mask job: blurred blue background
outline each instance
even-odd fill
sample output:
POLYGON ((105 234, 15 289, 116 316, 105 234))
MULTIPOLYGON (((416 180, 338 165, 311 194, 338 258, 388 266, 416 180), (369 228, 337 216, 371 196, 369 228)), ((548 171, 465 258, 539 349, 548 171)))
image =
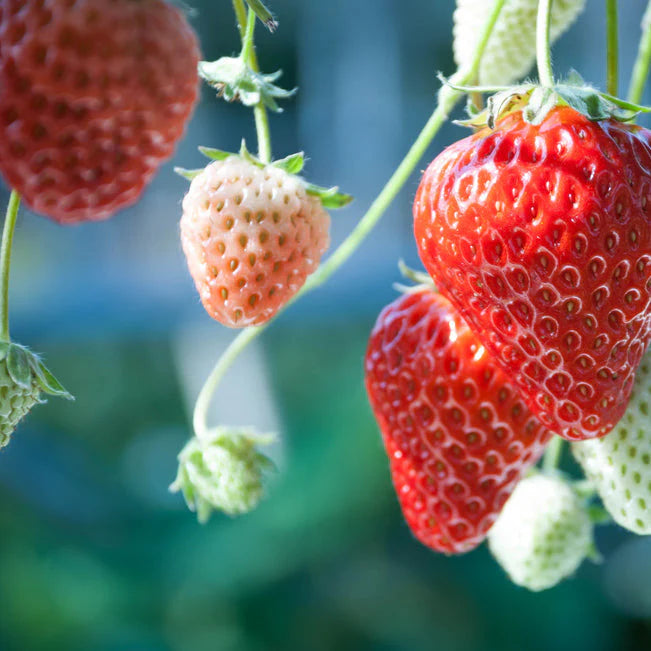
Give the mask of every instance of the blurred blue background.
MULTIPOLYGON (((597 543, 606 560, 599 566, 586 563, 572 580, 537 596, 511 585, 484 548, 457 559, 433 554, 413 540, 399 514, 381 444, 362 387, 362 360, 367 335, 379 310, 394 297, 398 257, 417 266, 409 206, 418 183, 417 173, 359 252, 328 284, 293 307, 241 358, 217 396, 213 421, 282 432, 273 454, 281 470, 270 483, 268 498, 255 513, 239 519, 216 516, 203 528, 167 488, 176 473, 176 454, 189 435, 189 409, 210 367, 232 335, 206 317, 187 272, 178 239, 179 206, 187 183, 172 173, 173 164, 194 167, 204 164, 195 147, 200 144, 236 151, 243 135, 253 147, 255 137, 250 112, 221 102, 207 88, 174 162, 166 165, 138 205, 104 223, 66 229, 24 212, 16 234, 12 287, 12 335, 43 354, 62 382, 78 397, 75 404, 54 400, 35 410, 0 457, 0 651, 60 650, 217 651, 316 650, 598 651, 651 649, 651 542, 610 526, 599 529, 597 543)), ((310 159, 305 173, 316 183, 340 186, 357 197, 354 204, 333 216, 333 242, 340 242, 360 218, 433 109, 437 70, 450 75, 453 1, 421 0, 269 0, 281 23, 274 37, 259 29, 258 48, 264 71, 283 67, 285 87, 300 86, 300 93, 271 124, 277 157, 305 149, 310 159)), ((588 10, 554 50, 557 72, 575 67, 588 79, 604 86, 604 2, 588 0, 588 10)), ((238 40, 228 0, 189 0, 206 59, 237 52, 238 40)), ((634 57, 645 0, 621 1, 621 66, 627 72, 634 57)), ((433 143, 428 159, 466 132, 448 124, 433 143)))

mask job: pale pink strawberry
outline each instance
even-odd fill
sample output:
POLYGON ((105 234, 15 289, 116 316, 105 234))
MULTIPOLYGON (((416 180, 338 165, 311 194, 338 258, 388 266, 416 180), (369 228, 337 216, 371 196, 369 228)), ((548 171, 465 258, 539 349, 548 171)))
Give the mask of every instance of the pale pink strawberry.
POLYGON ((300 178, 275 165, 261 166, 241 156, 233 155, 211 163, 194 177, 183 203, 183 216, 181 220, 181 238, 188 265, 205 309, 216 320, 230 327, 242 327, 262 324, 272 318, 302 287, 308 275, 315 271, 329 243, 330 218, 319 197, 308 192, 308 184, 300 178))

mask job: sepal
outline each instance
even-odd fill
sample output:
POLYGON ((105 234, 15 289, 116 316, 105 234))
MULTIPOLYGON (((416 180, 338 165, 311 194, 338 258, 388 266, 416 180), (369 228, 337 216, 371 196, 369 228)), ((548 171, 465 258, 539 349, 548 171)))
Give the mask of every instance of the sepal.
POLYGON ((198 68, 199 75, 209 84, 217 90, 219 95, 227 101, 239 101, 246 106, 252 107, 262 103, 269 109, 275 112, 283 112, 275 100, 280 99, 287 99, 293 96, 298 89, 286 90, 274 84, 282 74, 280 70, 270 74, 264 74, 254 71, 242 57, 224 57, 212 62, 203 61, 199 63, 198 68))

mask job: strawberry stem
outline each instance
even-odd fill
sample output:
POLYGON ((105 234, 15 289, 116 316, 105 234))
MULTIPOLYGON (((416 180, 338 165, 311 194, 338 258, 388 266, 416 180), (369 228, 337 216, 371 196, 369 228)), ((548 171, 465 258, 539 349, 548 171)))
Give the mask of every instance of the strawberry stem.
POLYGON ((539 81, 541 85, 550 88, 554 86, 553 72, 551 60, 550 35, 552 0, 539 0, 538 8, 536 44, 539 81))
POLYGON ((634 66, 628 94, 628 101, 638 104, 641 103, 644 89, 649 72, 651 60, 651 0, 650 0, 642 21, 642 35, 639 46, 637 57, 634 66))
POLYGON ((9 325, 9 285, 10 269, 12 245, 18 213, 20 205, 20 196, 16 191, 12 191, 8 203, 4 225, 0 250, 0 285, 1 289, 0 308, 0 341, 5 342, 10 342, 9 325))
MULTIPOLYGON (((259 65, 254 45, 254 37, 256 22, 256 14, 251 10, 247 11, 244 0, 233 0, 233 6, 237 20, 242 44, 241 56, 255 72, 260 72, 259 65)), ((254 116, 258 141, 258 158, 267 165, 272 160, 271 137, 267 110, 262 100, 254 108, 254 116)))
MULTIPOLYGON (((433 139, 447 119, 450 112, 465 93, 445 84, 439 91, 437 106, 405 157, 361 220, 344 241, 307 281, 303 287, 279 313, 284 312, 287 308, 306 294, 326 282, 335 271, 350 258, 386 211, 412 174, 433 139)), ((196 402, 193 418, 193 427, 198 438, 206 437, 209 430, 207 423, 207 412, 212 398, 222 378, 241 352, 274 321, 276 317, 261 326, 247 328, 238 334, 221 356, 204 385, 196 402)), ((506 0, 495 0, 492 12, 481 34, 471 65, 457 72, 452 78, 453 82, 458 85, 466 84, 475 79, 482 56, 493 29, 506 0)), ((242 0, 233 0, 235 5, 242 0)))
POLYGON ((554 435, 547 447, 545 451, 542 466, 544 471, 549 473, 557 469, 562 455, 565 441, 560 436, 554 435))
POLYGON ((607 92, 611 95, 618 96, 618 9, 617 0, 606 0, 607 28, 607 92))

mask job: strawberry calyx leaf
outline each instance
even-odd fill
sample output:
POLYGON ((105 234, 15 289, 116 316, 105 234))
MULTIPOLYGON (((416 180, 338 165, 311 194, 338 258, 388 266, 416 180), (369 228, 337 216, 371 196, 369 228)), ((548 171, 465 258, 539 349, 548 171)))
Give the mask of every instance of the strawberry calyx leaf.
POLYGON ((270 11, 261 0, 246 0, 251 10, 255 13, 258 18, 267 28, 271 33, 275 32, 279 24, 270 11))
MULTIPOLYGON (((328 188, 319 186, 311 183, 299 176, 303 169, 306 161, 305 152, 298 152, 284 158, 273 161, 267 165, 281 169, 292 176, 300 178, 308 195, 318 197, 325 209, 337 209, 348 205, 353 199, 352 195, 340 192, 338 186, 328 188)), ((199 151, 212 161, 223 161, 236 155, 261 169, 267 166, 257 157, 249 151, 243 139, 239 153, 235 153, 208 147, 199 147, 199 151)), ((175 166, 174 171, 181 176, 191 181, 204 171, 202 169, 187 169, 175 166)))
POLYGON ((39 355, 35 354, 26 347, 12 342, 0 342, 0 362, 4 362, 8 374, 13 382, 22 389, 28 390, 35 388, 44 393, 74 401, 73 396, 66 390, 42 361, 39 355))
POLYGON ((460 125, 478 129, 486 127, 493 129, 499 119, 513 112, 521 112, 525 122, 535 125, 540 125, 552 109, 558 106, 569 106, 592 121, 612 119, 622 122, 632 121, 641 113, 651 113, 651 108, 632 103, 602 92, 586 83, 576 71, 572 71, 565 80, 549 87, 530 82, 508 87, 459 86, 440 76, 442 82, 459 91, 470 93, 494 93, 488 98, 486 109, 478 113, 471 111, 467 120, 455 121, 460 125))
POLYGON ((213 62, 201 61, 198 65, 198 73, 207 83, 218 91, 218 96, 223 97, 227 102, 239 101, 246 106, 252 107, 262 103, 270 110, 278 113, 283 111, 276 100, 291 98, 298 89, 286 90, 274 84, 282 74, 281 69, 268 75, 255 71, 241 55, 237 57, 223 57, 213 62))

